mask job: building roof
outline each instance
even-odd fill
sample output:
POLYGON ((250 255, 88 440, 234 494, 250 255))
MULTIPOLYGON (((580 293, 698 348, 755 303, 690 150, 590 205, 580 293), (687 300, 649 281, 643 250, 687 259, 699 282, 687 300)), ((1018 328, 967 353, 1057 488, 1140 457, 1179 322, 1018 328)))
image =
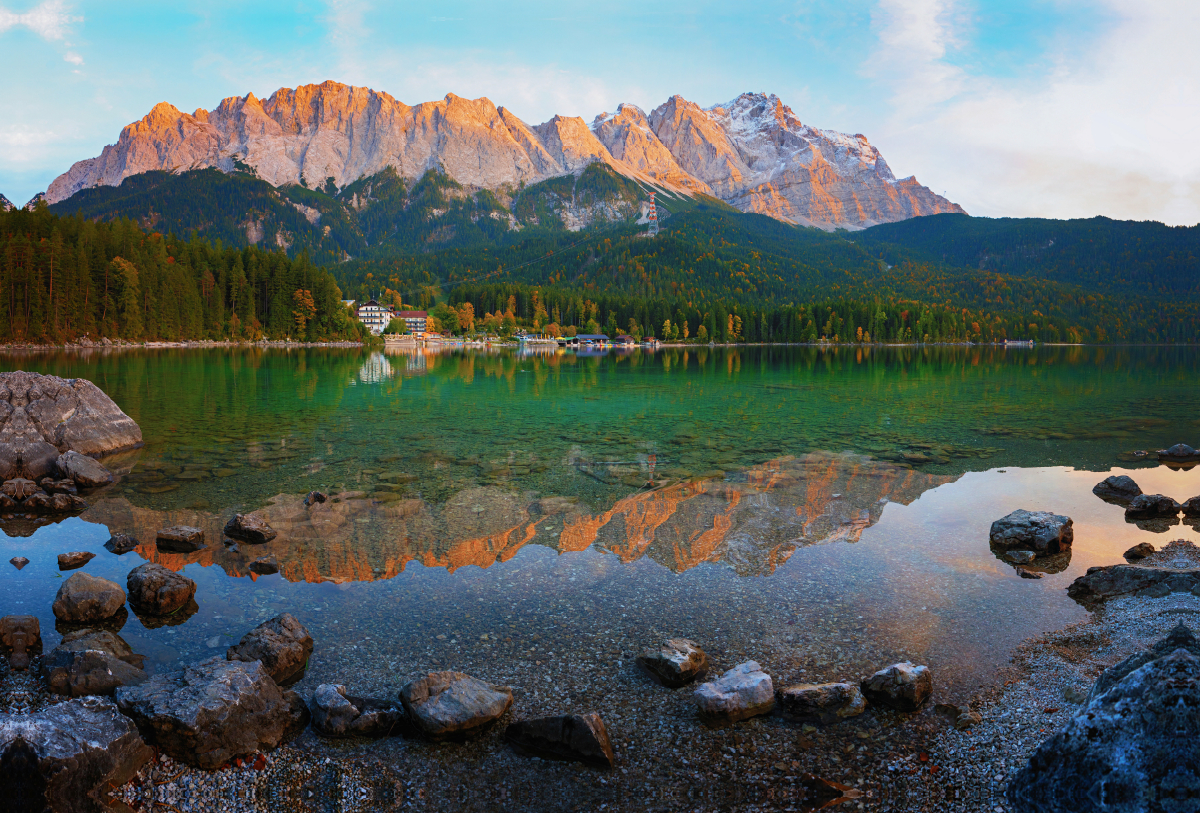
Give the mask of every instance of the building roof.
POLYGON ((370 307, 368 306, 382 307, 378 301, 373 298, 363 304, 359 307, 370 307))
POLYGON ((618 335, 614 340, 615 342, 628 343, 636 343, 632 336, 625 335, 618 335))
POLYGON ((398 318, 427 318, 427 311, 414 311, 410 310, 408 311, 401 311, 395 313, 398 318))
POLYGON ((608 341, 609 337, 605 334, 577 334, 574 338, 585 340, 596 341, 601 340, 608 341))

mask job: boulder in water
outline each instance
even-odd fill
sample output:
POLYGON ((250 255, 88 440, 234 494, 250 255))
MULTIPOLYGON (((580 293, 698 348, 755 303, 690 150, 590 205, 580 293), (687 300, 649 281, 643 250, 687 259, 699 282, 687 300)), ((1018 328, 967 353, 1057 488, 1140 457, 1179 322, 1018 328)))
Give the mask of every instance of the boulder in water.
POLYGON ((1180 443, 1165 449, 1157 451, 1159 459, 1167 461, 1176 461, 1180 462, 1200 460, 1200 452, 1186 444, 1180 443))
POLYGON ((108 619, 116 615, 123 607, 126 601, 126 593, 120 586, 109 580, 93 576, 85 572, 79 572, 66 579, 59 589, 52 606, 53 613, 60 621, 76 624, 84 624, 108 619))
POLYGON ((134 550, 140 545, 140 541, 135 537, 128 534, 119 533, 111 536, 109 540, 105 544, 105 548, 116 555, 121 555, 134 550))
POLYGON ((1142 494, 1142 490, 1134 480, 1127 475, 1113 475, 1100 482, 1093 487, 1093 493, 1106 501, 1123 504, 1142 494))
POLYGON ((353 736, 380 737, 400 733, 405 721, 405 711, 400 702, 379 698, 369 698, 347 695, 344 685, 322 684, 314 692, 311 707, 313 729, 320 735, 332 738, 339 738, 353 736))
POLYGON ((261 624, 246 634, 237 645, 228 648, 226 655, 228 660, 251 661, 260 661, 276 683, 282 685, 293 683, 302 677, 313 650, 313 639, 305 627, 290 614, 284 613, 261 624))
POLYGON ((693 641, 679 638, 665 640, 662 646, 656 649, 649 648, 636 658, 638 665, 659 683, 670 688, 679 688, 690 683, 707 672, 709 663, 706 653, 693 641))
POLYGON ((236 514, 224 527, 224 535, 250 543, 259 544, 269 542, 276 538, 277 533, 265 520, 253 514, 236 514))
POLYGON ((58 555, 57 560, 59 570, 63 571, 75 569, 82 567, 95 557, 94 553, 83 551, 72 551, 58 555))
POLYGON ((932 674, 926 665, 915 665, 910 662, 900 662, 884 668, 861 682, 861 690, 871 704, 887 706, 902 711, 915 711, 932 695, 932 674))
POLYGON ((129 602, 139 614, 163 616, 176 612, 187 605, 194 597, 196 590, 196 582, 157 563, 147 562, 135 568, 128 574, 127 583, 129 602))
POLYGON ((512 704, 513 696, 510 688, 492 685, 462 673, 446 671, 430 673, 424 677, 406 684, 400 691, 400 699, 413 724, 427 737, 434 740, 471 736, 481 732, 505 713, 512 704))
POLYGON ((747 661, 729 670, 716 680, 704 683, 696 688, 693 695, 701 720, 709 726, 722 726, 771 712, 775 705, 774 689, 770 676, 765 673, 757 662, 747 661))
POLYGON ((1071 547, 1073 540, 1073 523, 1070 517, 1046 511, 1029 511, 1020 509, 992 523, 990 530, 990 543, 993 548, 1000 550, 1020 549, 1031 550, 1038 556, 1063 552, 1071 547))
POLYGON ((161 551, 177 553, 190 553, 204 548, 204 533, 202 529, 189 526, 175 526, 159 530, 156 536, 156 546, 161 551))
POLYGON ((61 476, 73 482, 80 488, 96 488, 113 483, 114 477, 109 470, 93 458, 72 450, 64 453, 57 458, 56 466, 61 476))
POLYGON ((148 678, 142 668, 143 662, 142 656, 135 654, 123 638, 107 630, 84 629, 67 633, 57 647, 42 658, 41 673, 52 693, 73 697, 92 695, 110 695, 120 686, 139 684, 148 678))
POLYGON ((862 714, 866 708, 866 701, 859 687, 851 683, 827 683, 823 684, 799 684, 782 689, 777 696, 778 705, 784 718, 792 721, 828 725, 862 714))
POLYGON ((1142 494, 1130 501, 1125 511, 1126 520, 1165 518, 1176 518, 1181 510, 1181 505, 1172 498, 1157 494, 1152 495, 1142 494))
POLYGON ((505 732, 505 737, 518 751, 549 759, 575 761, 601 768, 612 768, 615 762, 615 755, 605 726, 600 716, 594 712, 580 715, 564 715, 523 720, 509 725, 505 732))
POLYGON ((1154 554, 1156 550, 1152 544, 1146 542, 1142 542, 1128 549, 1123 555, 1126 560, 1130 562, 1139 561, 1154 554))

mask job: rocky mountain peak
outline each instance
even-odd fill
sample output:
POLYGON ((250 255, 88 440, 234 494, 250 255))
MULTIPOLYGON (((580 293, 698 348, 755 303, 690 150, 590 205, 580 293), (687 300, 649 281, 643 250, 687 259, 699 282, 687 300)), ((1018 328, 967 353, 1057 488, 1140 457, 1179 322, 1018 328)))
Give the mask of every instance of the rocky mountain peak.
POLYGON ((11 203, 4 195, 0 194, 0 211, 6 212, 11 210, 15 208, 14 204, 11 203))

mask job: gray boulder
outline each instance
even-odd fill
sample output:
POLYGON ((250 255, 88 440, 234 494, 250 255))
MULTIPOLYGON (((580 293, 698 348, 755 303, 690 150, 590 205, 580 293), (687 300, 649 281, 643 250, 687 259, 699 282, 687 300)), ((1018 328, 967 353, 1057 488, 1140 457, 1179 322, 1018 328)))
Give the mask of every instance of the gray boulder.
POLYGON ((565 715, 523 720, 509 725, 505 732, 505 738, 517 751, 549 759, 575 761, 601 768, 612 768, 615 762, 615 755, 605 726, 600 716, 594 713, 579 715, 565 715))
POLYGON ((63 813, 99 813, 112 810, 108 793, 111 788, 123 785, 154 755, 152 749, 146 745, 134 724, 108 699, 93 696, 53 704, 31 714, 0 714, 0 795, 6 810, 63 813))
POLYGON ((156 675, 143 684, 116 688, 115 698, 120 710, 135 721, 146 740, 179 761, 206 770, 219 768, 235 757, 272 749, 280 743, 292 723, 292 708, 259 662, 246 663, 214 657, 173 672, 156 675))
POLYGON ((339 738, 354 736, 379 737, 400 733, 405 723, 406 713, 400 702, 377 698, 369 698, 347 695, 344 685, 322 684, 315 690, 311 704, 313 730, 324 737, 339 738))
POLYGON ((276 538, 277 533, 265 520, 253 514, 236 514, 224 527, 225 536, 255 544, 260 544, 268 542, 276 538))
POLYGON ((481 732, 505 713, 512 704, 513 697, 511 688, 492 685, 462 673, 445 671, 430 673, 424 677, 406 684, 400 691, 400 698, 411 721, 422 734, 433 740, 467 737, 481 732))
POLYGON ((15 670, 22 671, 28 668, 32 657, 41 653, 42 649, 39 620, 35 616, 11 615, 0 618, 0 645, 9 659, 10 667, 15 670))
POLYGON ((722 726, 771 712, 775 704, 774 688, 770 676, 764 673, 757 662, 747 661, 729 670, 716 680, 702 684, 695 689, 693 696, 701 721, 710 726, 722 726))
POLYGON ((823 684, 799 684, 782 689, 777 694, 777 702, 783 717, 791 721, 829 725, 862 714, 866 708, 866 701, 859 687, 850 683, 827 683, 823 684))
POLYGON ((52 610, 57 619, 67 623, 87 623, 105 620, 116 615, 126 602, 126 593, 114 582, 79 571, 66 579, 59 589, 52 606, 52 610))
POLYGON ((305 627, 290 614, 284 613, 261 624, 246 634, 237 645, 228 648, 226 656, 229 661, 260 661, 276 683, 282 686, 298 681, 303 675, 314 646, 313 639, 305 627))
POLYGON ((1164 495, 1149 495, 1143 494, 1134 498, 1127 506, 1125 512, 1126 519, 1138 519, 1171 518, 1177 517, 1181 509, 1180 504, 1173 499, 1164 495))
POLYGON ((1068 596, 1089 609, 1093 608, 1106 599, 1120 595, 1135 594, 1151 597, 1164 597, 1172 593, 1183 593, 1194 592, 1200 596, 1200 569, 1151 566, 1140 564, 1116 564, 1118 565, 1092 567, 1068 587, 1068 596))
POLYGON ((127 583, 129 602, 139 614, 163 616, 176 612, 190 603, 196 593, 196 585, 194 581, 157 563, 147 562, 135 568, 128 574, 127 583))
POLYGON ((861 682, 861 691, 871 704, 887 706, 902 711, 915 711, 932 695, 932 675, 927 666, 913 664, 909 662, 901 662, 886 667, 861 682))
POLYGON ((114 477, 109 470, 93 458, 75 451, 68 451, 58 457, 56 461, 56 466, 62 477, 72 481, 80 488, 96 488, 113 483, 114 477))
POLYGON ((158 531, 156 538, 156 546, 160 551, 180 553, 189 553, 205 548, 204 530, 188 526, 174 526, 158 531))
POLYGON ((1045 511, 1029 511, 1020 509, 992 523, 990 531, 990 543, 992 547, 1001 550, 1019 549, 1032 551, 1038 555, 1059 553, 1069 549, 1073 541, 1073 521, 1068 517, 1045 511))
POLYGON ((1100 482, 1093 487, 1093 493, 1106 501, 1122 504, 1128 502, 1142 494, 1142 490, 1134 480, 1127 475, 1113 475, 1100 482))
POLYGON ((140 541, 134 536, 127 534, 113 534, 105 544, 105 548, 116 555, 121 555, 134 550, 140 545, 140 541))
POLYGON ((647 648, 636 660, 639 666, 659 683, 670 688, 679 688, 704 675, 710 666, 706 653, 694 642, 687 639, 675 638, 666 640, 658 649, 647 648))
POLYGON ((1027 813, 1108 813, 1118 811, 1190 811, 1200 782, 1196 767, 1200 762, 1200 657, 1191 631, 1175 629, 1165 641, 1105 672, 1086 704, 1064 729, 1043 743, 1009 784, 1008 797, 1017 810, 1027 813))

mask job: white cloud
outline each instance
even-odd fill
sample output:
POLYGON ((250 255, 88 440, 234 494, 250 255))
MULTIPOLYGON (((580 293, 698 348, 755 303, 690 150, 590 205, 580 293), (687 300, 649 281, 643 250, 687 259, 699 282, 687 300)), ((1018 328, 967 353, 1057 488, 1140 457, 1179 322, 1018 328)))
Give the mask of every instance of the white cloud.
POLYGON ((77 66, 85 64, 82 56, 74 52, 69 52, 64 55, 64 61, 77 66))
POLYGON ((1177 225, 1200 221, 1200 152, 1193 147, 1200 134, 1200 52, 1194 47, 1200 28, 1200 12, 1190 0, 1107 0, 1100 11, 1109 15, 1113 23, 1086 49, 1052 46, 1050 67, 1033 77, 999 78, 973 75, 946 61, 965 23, 953 0, 884 0, 877 9, 879 52, 864 65, 864 72, 890 86, 893 111, 879 139, 894 168, 922 167, 919 179, 939 192, 945 189, 971 213, 998 216, 1086 217, 1101 214, 1117 218, 1156 219, 1177 225))
POLYGON ((11 28, 25 27, 47 40, 61 40, 66 36, 72 24, 84 21, 83 17, 70 15, 68 5, 60 0, 47 0, 34 8, 24 13, 15 13, 0 6, 0 34, 11 28))

